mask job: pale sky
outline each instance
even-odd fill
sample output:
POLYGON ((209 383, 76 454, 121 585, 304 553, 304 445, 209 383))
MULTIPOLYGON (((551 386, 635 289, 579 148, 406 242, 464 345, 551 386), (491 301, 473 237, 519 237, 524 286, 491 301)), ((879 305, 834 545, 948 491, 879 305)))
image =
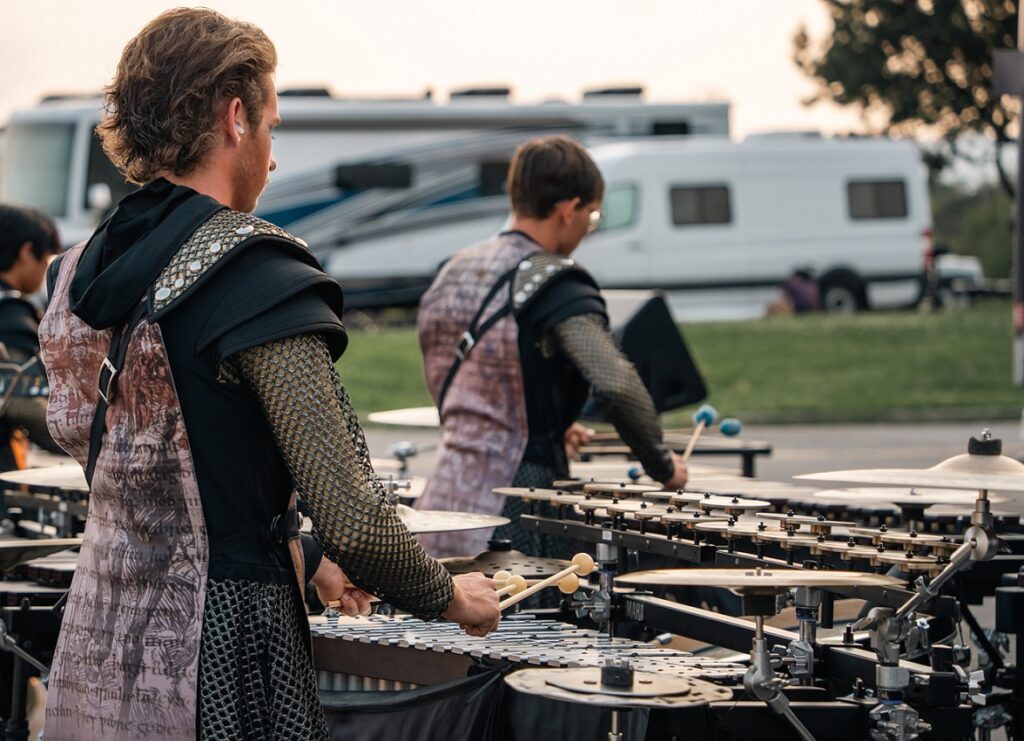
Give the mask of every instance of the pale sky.
POLYGON ((151 0, 0 0, 0 125, 5 124, 12 110, 33 106, 45 93, 98 91, 111 77, 124 43, 162 10, 180 5, 204 5, 261 26, 278 47, 278 87, 327 86, 340 95, 420 94, 429 87, 443 101, 452 88, 489 84, 511 85, 515 101, 532 102, 554 97, 577 101, 584 89, 615 84, 642 84, 649 102, 728 100, 732 105, 732 134, 738 138, 758 131, 812 129, 830 133, 861 129, 857 113, 822 104, 807 109, 800 103, 814 88, 792 62, 792 38, 802 21, 817 39, 831 27, 822 0, 417 0, 209 0, 200 3, 151 0))

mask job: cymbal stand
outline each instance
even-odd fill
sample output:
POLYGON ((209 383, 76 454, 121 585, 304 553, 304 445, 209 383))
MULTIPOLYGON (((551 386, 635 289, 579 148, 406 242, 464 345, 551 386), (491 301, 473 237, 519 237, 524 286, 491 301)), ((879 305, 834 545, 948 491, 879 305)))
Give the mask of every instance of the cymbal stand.
POLYGON ((783 679, 775 675, 773 661, 779 658, 771 654, 764 636, 764 615, 775 614, 775 594, 754 596, 742 594, 744 604, 743 613, 755 615, 755 632, 750 655, 750 666, 744 676, 744 688, 750 697, 765 702, 772 711, 786 719, 800 738, 804 741, 815 741, 813 736, 791 709, 788 698, 782 693, 783 679))
POLYGON ((569 603, 578 617, 588 616, 597 624, 600 631, 614 637, 613 605, 614 579, 619 564, 621 548, 608 543, 598 542, 595 549, 595 560, 598 570, 598 587, 591 592, 590 596, 582 600, 573 599, 569 603))
POLYGON ((27 663, 39 671, 42 681, 46 681, 51 669, 22 648, 8 631, 6 620, 0 620, 0 649, 8 651, 14 654, 11 678, 11 716, 4 725, 4 741, 26 741, 29 736, 29 728, 26 716, 26 686, 29 675, 25 672, 23 664, 27 663))
POLYGON ((397 503, 402 497, 397 493, 400 491, 411 491, 411 481, 407 479, 395 479, 391 474, 386 477, 379 477, 379 480, 384 488, 387 499, 393 504, 397 503))
POLYGON ((876 668, 876 685, 881 702, 870 714, 872 721, 871 738, 877 741, 910 741, 931 727, 919 720, 918 712, 904 703, 902 697, 909 683, 909 671, 899 666, 902 644, 913 636, 916 626, 912 625, 915 611, 939 594, 945 584, 972 561, 990 560, 997 554, 998 544, 987 490, 981 490, 976 501, 969 528, 965 531, 963 544, 951 554, 949 562, 944 569, 929 582, 922 576, 915 581, 915 594, 896 610, 889 608, 875 608, 863 619, 853 626, 854 630, 870 629, 872 645, 879 657, 879 664, 876 668))
POLYGON ((823 600, 822 590, 808 587, 799 587, 793 591, 795 610, 799 625, 799 639, 790 642, 787 648, 787 668, 790 676, 803 686, 813 686, 814 682, 815 646, 816 642, 817 612, 823 600))

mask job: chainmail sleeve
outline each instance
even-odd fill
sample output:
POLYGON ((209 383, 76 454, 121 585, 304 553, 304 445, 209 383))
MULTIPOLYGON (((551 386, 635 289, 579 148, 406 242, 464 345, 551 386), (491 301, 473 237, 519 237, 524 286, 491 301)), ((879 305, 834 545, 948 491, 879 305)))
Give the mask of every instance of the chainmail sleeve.
POLYGON ((429 557, 403 524, 372 469, 365 438, 347 394, 333 366, 327 346, 318 335, 300 335, 243 350, 230 358, 231 369, 251 386, 264 411, 299 494, 313 522, 315 535, 327 557, 336 562, 356 586, 422 619, 434 619, 447 609, 453 595, 453 580, 440 563, 429 557))
POLYGON ((47 426, 46 420, 47 400, 42 397, 23 397, 15 396, 10 399, 4 410, 4 419, 11 424, 25 429, 31 442, 52 453, 65 453, 53 439, 47 426))
POLYGON ((609 418, 624 442, 629 446, 650 476, 657 481, 664 482, 670 480, 674 472, 674 466, 668 451, 663 444, 663 434, 652 399, 632 363, 624 356, 606 327, 604 319, 597 314, 587 313, 572 316, 555 325, 548 334, 555 347, 572 363, 591 386, 596 400, 608 410, 609 418))

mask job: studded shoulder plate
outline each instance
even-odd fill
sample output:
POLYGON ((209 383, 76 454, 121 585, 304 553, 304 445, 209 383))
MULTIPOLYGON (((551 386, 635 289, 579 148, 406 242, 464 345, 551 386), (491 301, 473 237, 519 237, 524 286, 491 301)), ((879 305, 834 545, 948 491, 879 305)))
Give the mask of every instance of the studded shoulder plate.
POLYGON ((178 300, 208 271, 241 244, 256 237, 278 237, 306 247, 305 242, 273 224, 249 214, 228 209, 223 209, 204 222, 181 247, 150 289, 151 316, 165 311, 178 300))
POLYGON ((522 310, 543 285, 568 270, 575 269, 581 269, 574 259, 552 254, 547 252, 538 252, 521 261, 513 279, 512 292, 512 305, 515 312, 522 310))

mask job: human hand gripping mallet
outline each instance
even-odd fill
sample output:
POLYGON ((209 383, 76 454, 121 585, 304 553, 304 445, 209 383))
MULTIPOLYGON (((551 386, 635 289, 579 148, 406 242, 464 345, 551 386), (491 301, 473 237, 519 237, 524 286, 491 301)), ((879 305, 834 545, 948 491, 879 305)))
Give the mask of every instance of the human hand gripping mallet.
POLYGON ((501 602, 499 607, 502 611, 532 596, 547 587, 557 584, 560 591, 564 594, 571 594, 576 591, 579 585, 578 575, 585 576, 593 572, 595 568, 595 563, 592 557, 585 553, 577 553, 573 558, 570 566, 547 578, 540 580, 523 591, 519 591, 501 602))

